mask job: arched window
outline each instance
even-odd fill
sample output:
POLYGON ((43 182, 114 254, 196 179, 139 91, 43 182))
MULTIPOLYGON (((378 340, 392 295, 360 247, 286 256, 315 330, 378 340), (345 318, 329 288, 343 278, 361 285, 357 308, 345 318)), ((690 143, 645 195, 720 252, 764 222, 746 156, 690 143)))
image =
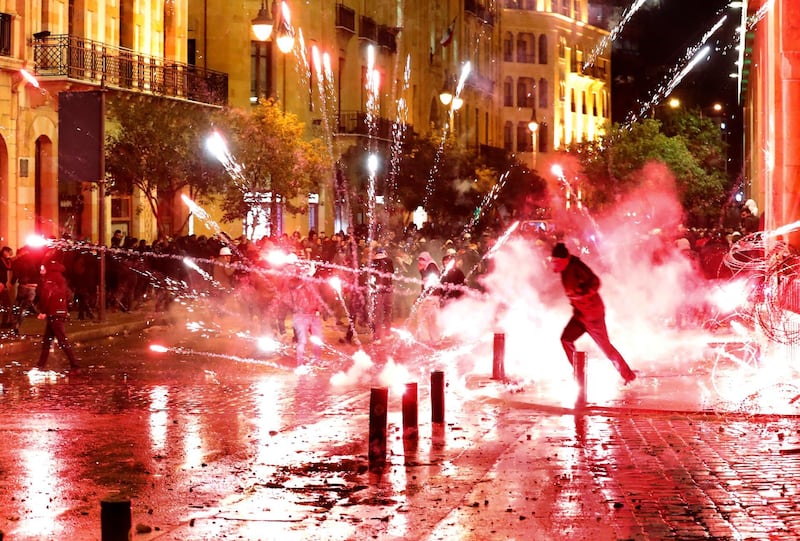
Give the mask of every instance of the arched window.
POLYGON ((527 61, 528 49, 528 44, 525 38, 525 34, 520 33, 517 37, 516 44, 517 49, 516 52, 516 62, 523 63, 527 61))
POLYGON ((566 56, 566 37, 562 35, 559 36, 558 46, 558 50, 559 58, 563 60, 566 56))
POLYGON ((503 83, 503 105, 509 107, 513 106, 513 80, 511 77, 507 77, 503 83))
POLYGON ((433 125, 438 128, 441 127, 441 116, 439 111, 440 101, 438 97, 432 97, 431 102, 429 113, 429 123, 433 125))
POLYGON ((548 123, 544 122, 540 124, 538 130, 538 153, 547 153, 549 148, 548 141, 549 136, 548 123))
POLYGON ((547 64, 548 60, 548 50, 547 35, 543 34, 539 36, 539 64, 547 64))
POLYGON ((542 78, 538 82, 539 104, 539 109, 547 109, 549 106, 549 102, 548 98, 549 94, 548 83, 546 79, 542 78))
POLYGON ((523 122, 522 121, 517 123, 517 152, 532 152, 533 138, 527 121, 523 122))
POLYGON ((526 87, 524 81, 524 77, 517 80, 516 88, 517 96, 517 100, 516 105, 519 107, 524 107, 526 102, 526 87))
POLYGON ((536 107, 536 83, 535 79, 527 79, 528 87, 526 108, 527 107, 533 108, 536 107))
POLYGON ((513 33, 507 32, 504 37, 503 44, 503 61, 509 62, 513 61, 513 33))
POLYGON ((504 149, 509 152, 513 152, 513 125, 511 121, 507 121, 504 126, 503 134, 504 145, 504 149))

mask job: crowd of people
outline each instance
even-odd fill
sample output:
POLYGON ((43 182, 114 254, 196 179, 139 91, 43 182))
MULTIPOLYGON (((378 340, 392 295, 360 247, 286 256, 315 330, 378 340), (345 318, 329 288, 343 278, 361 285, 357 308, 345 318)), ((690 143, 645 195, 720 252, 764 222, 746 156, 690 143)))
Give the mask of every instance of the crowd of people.
MULTIPOLYGON (((295 342, 298 366, 308 357, 308 342, 312 343, 311 356, 318 356, 320 350, 312 338, 321 334, 321 320, 332 316, 342 330, 341 343, 358 343, 366 335, 376 346, 393 339, 392 324, 399 319, 408 322, 420 341, 434 344, 442 338, 437 318, 443 306, 466 294, 482 293, 481 277, 491 270, 492 258, 488 256, 499 235, 491 229, 474 235, 464 230, 441 231, 428 224, 422 230, 412 226, 398 232, 381 229, 377 239, 370 239, 366 228, 338 232, 330 236, 311 230, 304 236, 297 232, 253 241, 243 236, 235 240, 223 234, 209 237, 190 235, 159 239, 151 243, 115 232, 106 250, 106 309, 132 311, 152 297, 154 310, 165 313, 176 299, 190 297, 206 302, 213 321, 222 326, 241 326, 254 333, 269 334, 284 343, 295 342)), ((15 256, 7 245, 0 250, 0 310, 3 328, 16 335, 24 318, 43 311, 42 287, 49 273, 63 273, 68 291, 67 311, 77 311, 79 320, 96 316, 99 298, 98 246, 63 240, 51 242, 44 250, 23 245, 15 256)), ((720 230, 677 231, 667 239, 696 262, 698 270, 708 278, 720 278, 723 256, 746 230, 720 230)), ((67 342, 58 319, 45 332, 48 348, 51 341, 67 342)), ((552 246, 560 239, 551 231, 535 231, 535 242, 552 246)), ((741 223, 753 228, 751 208, 743 210, 741 223)), ((68 345, 65 351, 72 365, 77 363, 68 345)), ((622 370, 624 379, 630 379, 630 372, 622 370)))
MULTIPOLYGON (((44 247, 22 246, 15 255, 11 247, 3 247, 0 256, 0 311, 5 334, 17 335, 24 318, 45 314, 47 351, 55 338, 75 368, 78 364, 64 334, 63 323, 71 310, 81 319, 92 318, 98 314, 99 288, 105 286, 106 310, 135 311, 151 298, 155 311, 166 313, 173 301, 189 297, 206 304, 212 321, 221 326, 240 326, 254 333, 271 334, 284 343, 296 343, 297 362, 301 365, 308 354, 307 345, 321 330, 320 318, 333 317, 342 329, 341 342, 353 343, 366 335, 376 345, 393 339, 391 327, 394 320, 416 315, 422 339, 431 343, 439 339, 435 317, 439 306, 471 289, 480 289, 479 276, 487 272, 489 263, 482 258, 495 240, 490 234, 481 235, 474 241, 469 233, 454 235, 449 241, 430 229, 418 230, 412 227, 398 234, 383 235, 381 241, 369 240, 366 230, 341 232, 329 236, 311 230, 304 237, 298 232, 253 241, 244 237, 233 239, 223 234, 211 237, 190 235, 159 239, 149 244, 115 230, 109 247, 105 247, 106 274, 103 282, 99 275, 99 247, 87 243, 52 239, 44 247), (56 274, 64 277, 66 305, 53 319, 47 313, 44 284, 53 281, 56 274)), ((311 355, 320 353, 315 345, 311 355)))

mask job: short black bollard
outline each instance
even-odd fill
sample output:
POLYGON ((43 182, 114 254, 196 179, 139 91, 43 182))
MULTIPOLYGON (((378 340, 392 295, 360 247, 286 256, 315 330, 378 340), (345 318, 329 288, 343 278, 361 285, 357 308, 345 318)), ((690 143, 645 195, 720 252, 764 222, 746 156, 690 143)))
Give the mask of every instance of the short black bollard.
POLYGON ((586 389, 587 379, 586 375, 587 353, 582 351, 575 351, 573 357, 573 364, 575 381, 578 385, 578 394, 577 401, 584 404, 586 400, 586 389))
POLYGON ((497 380, 501 380, 505 379, 504 363, 505 349, 505 333, 494 333, 493 350, 493 372, 492 379, 497 380))
POLYGON ((432 423, 444 423, 444 371, 433 371, 431 374, 431 401, 432 423))
POLYGON ((109 495, 101 501, 101 541, 129 541, 130 537, 132 523, 131 506, 131 500, 121 495, 109 495))
POLYGON ((368 452, 370 468, 381 467, 385 464, 387 444, 387 428, 388 388, 384 387, 371 389, 370 404, 369 433, 369 448, 368 452))
POLYGON ((404 439, 418 439, 418 387, 417 383, 407 383, 402 400, 402 411, 403 433, 404 439))

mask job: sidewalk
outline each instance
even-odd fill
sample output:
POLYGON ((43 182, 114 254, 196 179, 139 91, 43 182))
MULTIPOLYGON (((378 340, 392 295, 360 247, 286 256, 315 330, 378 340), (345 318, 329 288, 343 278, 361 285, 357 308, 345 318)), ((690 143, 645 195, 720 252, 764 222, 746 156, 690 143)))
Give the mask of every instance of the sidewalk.
MULTIPOLYGON (((108 311, 102 321, 96 318, 91 320, 79 320, 72 314, 66 325, 66 332, 68 339, 74 343, 94 340, 117 335, 132 333, 156 324, 166 324, 165 320, 156 316, 145 307, 138 310, 129 312, 108 311)), ((24 319, 19 331, 19 336, 14 336, 7 332, 0 335, 0 354, 15 355, 39 350, 45 325, 45 321, 37 319, 36 316, 29 316, 24 319)))

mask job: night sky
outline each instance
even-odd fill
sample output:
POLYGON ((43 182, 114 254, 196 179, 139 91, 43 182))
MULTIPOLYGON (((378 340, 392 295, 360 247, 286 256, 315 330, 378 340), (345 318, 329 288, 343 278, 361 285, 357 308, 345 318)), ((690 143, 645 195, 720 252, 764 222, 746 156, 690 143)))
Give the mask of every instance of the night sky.
MULTIPOLYGON (((612 48, 613 91, 613 120, 622 122, 627 114, 640 103, 647 103, 661 84, 670 79, 670 71, 683 66, 687 50, 699 43, 704 35, 725 14, 729 15, 724 24, 706 43, 713 46, 709 59, 700 63, 682 80, 673 93, 689 107, 708 107, 715 102, 725 103, 726 108, 735 108, 737 100, 737 81, 728 75, 736 70, 737 55, 735 38, 741 10, 726 8, 731 0, 648 0, 633 16, 616 39, 612 48)), ((619 6, 628 7, 634 4, 634 0, 606 0, 619 6)))

